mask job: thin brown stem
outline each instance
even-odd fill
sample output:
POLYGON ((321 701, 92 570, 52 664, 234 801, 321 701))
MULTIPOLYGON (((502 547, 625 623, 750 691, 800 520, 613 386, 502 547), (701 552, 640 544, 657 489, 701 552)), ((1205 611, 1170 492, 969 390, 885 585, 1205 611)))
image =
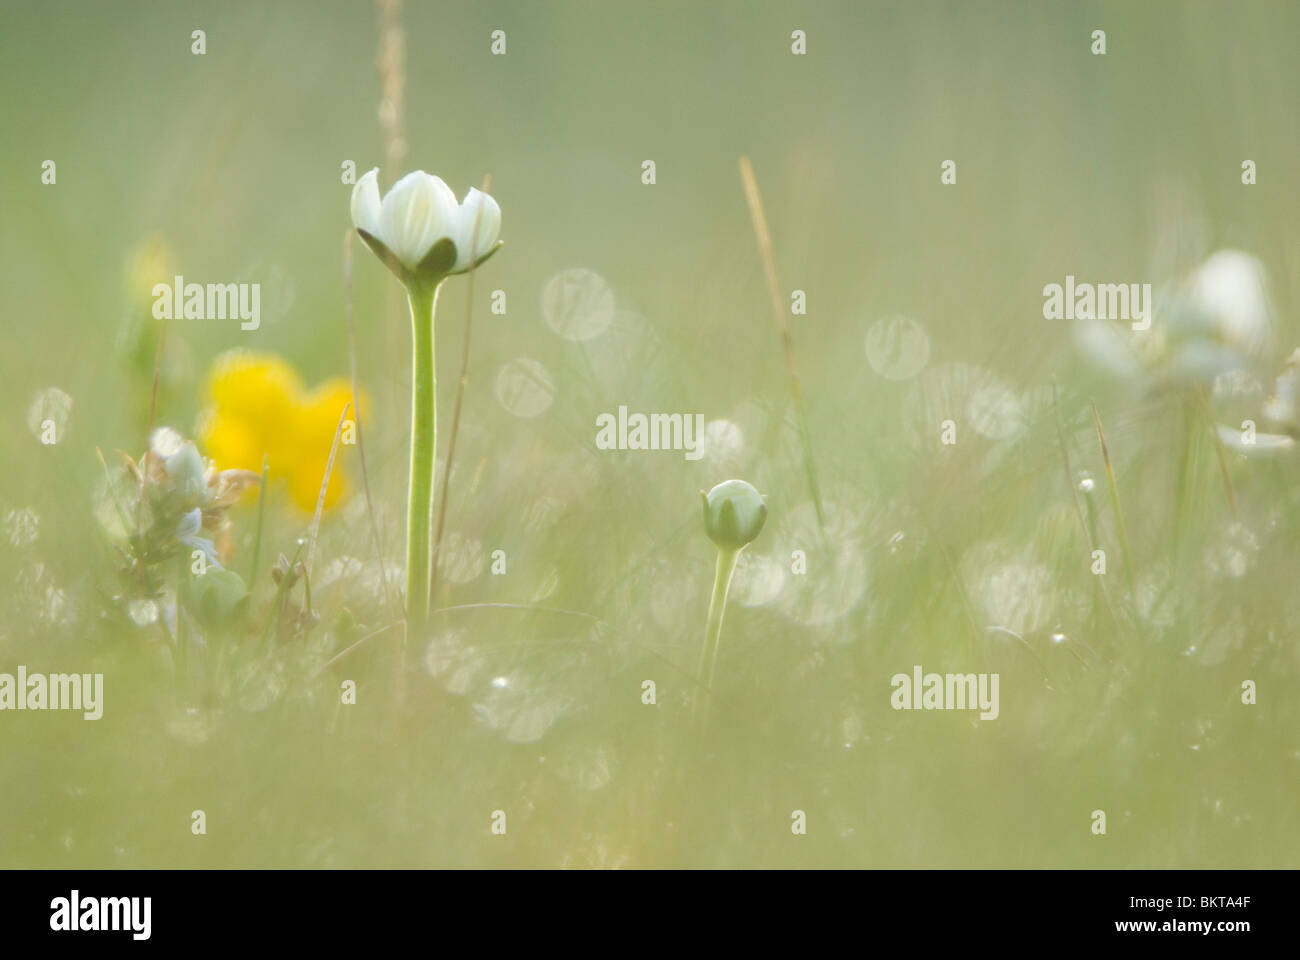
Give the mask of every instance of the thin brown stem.
MULTIPOLYGON (((452 417, 439 506, 434 537, 430 581, 430 596, 434 594, 437 586, 440 551, 443 538, 450 490, 450 477, 455 454, 464 397, 467 385, 473 311, 473 296, 476 265, 472 265, 467 274, 466 312, 461 363, 452 417)), ((481 206, 475 220, 470 250, 476 249, 482 210, 481 206)), ((481 192, 488 193, 491 186, 491 175, 484 177, 481 192)))
POLYGON ((758 244, 775 321, 780 334, 787 378, 803 450, 804 466, 820 528, 825 531, 825 518, 812 449, 801 382, 795 366, 793 338, 787 314, 783 306, 770 233, 754 171, 748 157, 742 156, 739 161, 740 173, 758 244))

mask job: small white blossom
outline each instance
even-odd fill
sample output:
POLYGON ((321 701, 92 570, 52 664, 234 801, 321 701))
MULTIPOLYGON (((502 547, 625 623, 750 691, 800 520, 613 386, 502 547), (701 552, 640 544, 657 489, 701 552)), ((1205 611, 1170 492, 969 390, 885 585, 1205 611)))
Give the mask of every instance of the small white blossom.
POLYGON ((439 243, 447 241, 452 245, 445 262, 440 261, 436 269, 443 274, 461 273, 486 258, 496 247, 501 225, 501 210, 492 196, 471 188, 459 205, 452 191, 441 178, 419 171, 409 173, 398 181, 381 200, 376 169, 372 169, 359 179, 352 194, 351 211, 354 226, 391 253, 407 271, 415 272, 439 243))

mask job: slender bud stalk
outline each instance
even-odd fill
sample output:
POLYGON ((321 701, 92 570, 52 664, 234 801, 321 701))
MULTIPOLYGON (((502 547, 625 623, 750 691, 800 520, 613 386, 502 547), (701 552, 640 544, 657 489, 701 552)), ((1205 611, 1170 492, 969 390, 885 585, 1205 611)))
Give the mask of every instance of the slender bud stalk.
POLYGON ((719 484, 707 493, 701 491, 702 516, 705 532, 718 551, 713 589, 698 674, 699 690, 693 706, 693 716, 702 726, 707 719, 708 702, 712 695, 714 672, 722 625, 729 590, 740 552, 760 534, 766 520, 767 506, 759 492, 747 482, 733 479, 719 484))
POLYGON ((704 643, 697 675, 701 696, 695 701, 697 705, 704 700, 705 706, 696 712, 701 721, 707 717, 707 699, 711 697, 714 673, 722 626, 729 590, 741 548, 719 547, 712 594, 709 610, 704 643))

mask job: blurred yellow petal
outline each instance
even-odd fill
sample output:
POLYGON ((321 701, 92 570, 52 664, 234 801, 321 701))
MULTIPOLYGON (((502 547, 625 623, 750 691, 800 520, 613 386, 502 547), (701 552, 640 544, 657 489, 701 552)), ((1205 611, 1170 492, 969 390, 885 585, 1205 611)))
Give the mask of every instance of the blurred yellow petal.
MULTIPOLYGON (((327 445, 332 441, 343 410, 352 400, 351 384, 343 378, 332 378, 324 382, 302 398, 298 408, 300 431, 314 438, 327 434, 327 445)), ((354 412, 349 410, 348 419, 354 419, 354 412)), ((360 402, 365 405, 365 398, 361 397, 360 402)))
MULTIPOLYGON (((295 504, 305 512, 314 512, 328 460, 328 445, 320 458, 308 458, 299 460, 289 478, 289 493, 295 504)), ((332 509, 344 499, 348 491, 347 479, 340 463, 340 458, 336 457, 325 498, 324 509, 332 509)))
POLYGON ((210 401, 224 418, 240 418, 256 423, 264 423, 273 428, 278 424, 286 424, 303 388, 298 375, 289 364, 274 355, 236 349, 222 354, 213 363, 207 382, 207 393, 210 401))
MULTIPOLYGON (((197 432, 206 452, 219 469, 242 469, 260 472, 264 454, 268 458, 271 482, 286 480, 292 501, 306 512, 314 511, 323 474, 343 411, 352 399, 351 383, 343 377, 330 378, 308 392, 293 367, 275 355, 239 349, 222 354, 213 363, 205 388, 210 406, 202 416, 197 432)), ((344 463, 356 431, 345 426, 325 503, 327 509, 341 502, 349 488, 344 463)), ((368 398, 360 396, 363 419, 368 409, 368 398)), ((349 421, 357 415, 350 410, 349 421)))
POLYGON ((264 450, 255 430, 251 429, 247 423, 233 418, 223 416, 219 411, 210 411, 203 421, 198 434, 199 441, 209 458, 221 469, 243 469, 260 471, 264 450))

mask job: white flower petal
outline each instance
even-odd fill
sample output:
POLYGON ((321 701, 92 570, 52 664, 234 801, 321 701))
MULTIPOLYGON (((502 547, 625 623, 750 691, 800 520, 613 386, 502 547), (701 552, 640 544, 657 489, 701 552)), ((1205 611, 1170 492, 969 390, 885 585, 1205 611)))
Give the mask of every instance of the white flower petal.
POLYGON ((429 246, 444 238, 455 240, 458 216, 458 208, 454 193, 440 177, 428 175, 428 186, 435 198, 434 208, 433 233, 429 246))
POLYGON ((459 209, 459 222, 456 243, 458 254, 455 270, 464 270, 492 249, 499 236, 501 221, 501 212, 495 198, 471 187, 459 209))
POLYGON ((1126 380, 1137 380, 1143 375, 1143 368, 1129 341, 1117 326, 1109 321, 1091 320, 1074 321, 1072 332, 1077 347, 1093 364, 1113 377, 1126 380))
POLYGON ((180 538, 180 542, 194 550, 204 553, 207 566, 222 569, 213 540, 196 536, 180 538))
POLYGON ((169 427, 163 426, 155 429, 150 438, 150 448, 154 454, 165 459, 172 456, 181 450, 185 442, 184 438, 176 431, 169 427))
POLYGON ((380 231, 381 202, 378 186, 378 169, 374 168, 363 175, 355 184, 351 200, 351 214, 354 227, 364 230, 374 236, 379 237, 380 231))
POLYGON ((201 528, 202 520, 201 510, 196 508, 183 515, 178 523, 176 534, 177 539, 183 542, 189 538, 196 536, 201 528))
POLYGON ((1290 452, 1296 447, 1296 440, 1290 436, 1257 432, 1249 443, 1244 439, 1243 432, 1218 424, 1219 437, 1224 446, 1246 456, 1262 457, 1290 452))
POLYGON ((415 171, 400 179, 384 198, 381 205, 381 240, 408 268, 415 268, 438 240, 450 235, 456 219, 456 204, 454 195, 441 179, 421 171, 415 171))
POLYGON ((1274 395, 1266 400, 1263 407, 1264 414, 1272 422, 1281 424, 1296 425, 1298 421, 1296 382, 1294 375, 1276 377, 1274 395))
POLYGON ((1207 259, 1192 276, 1190 294, 1194 306, 1211 320, 1221 337, 1244 352, 1256 355, 1267 352, 1272 342, 1273 316, 1267 290, 1266 271, 1261 261, 1252 255, 1236 250, 1219 250, 1207 259))
POLYGON ((164 469, 167 476, 185 499, 193 501, 204 500, 207 490, 206 469, 202 458, 194 444, 189 441, 183 441, 179 449, 164 459, 164 469))

